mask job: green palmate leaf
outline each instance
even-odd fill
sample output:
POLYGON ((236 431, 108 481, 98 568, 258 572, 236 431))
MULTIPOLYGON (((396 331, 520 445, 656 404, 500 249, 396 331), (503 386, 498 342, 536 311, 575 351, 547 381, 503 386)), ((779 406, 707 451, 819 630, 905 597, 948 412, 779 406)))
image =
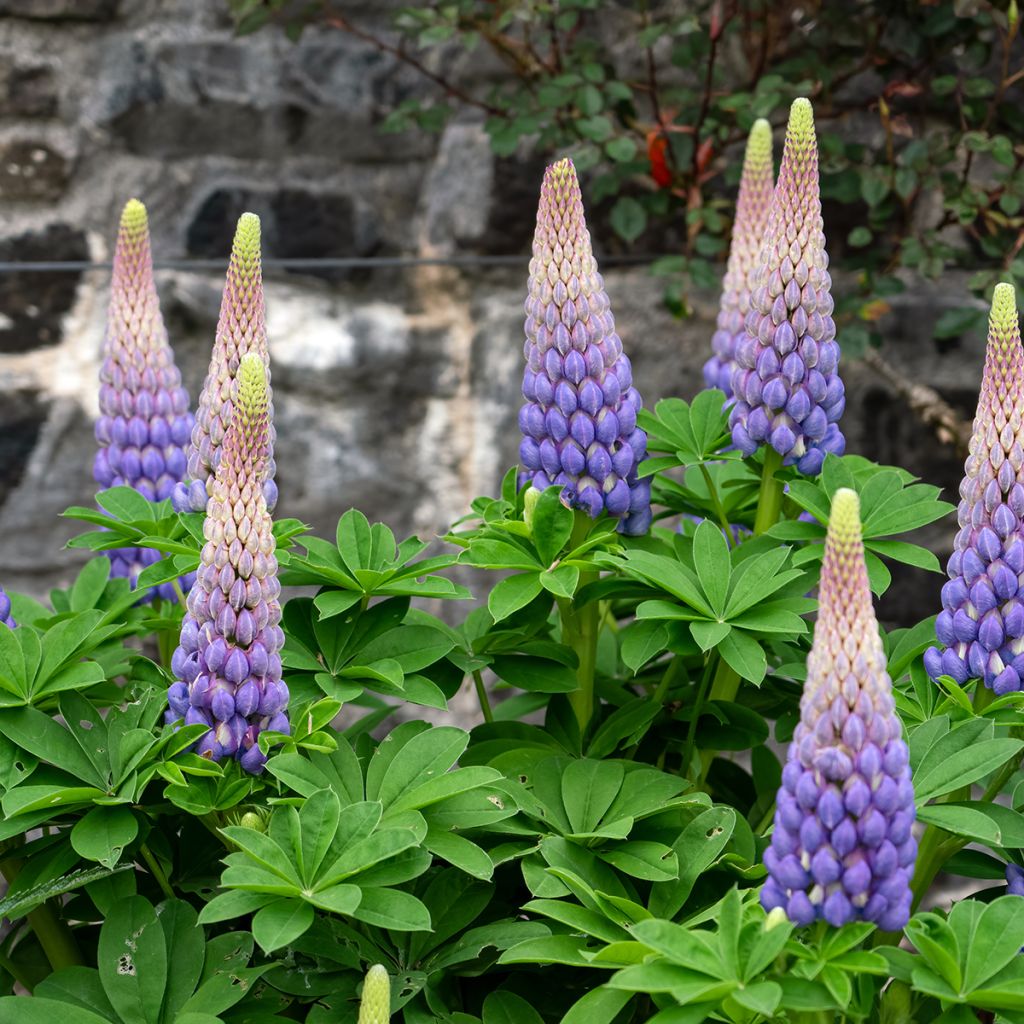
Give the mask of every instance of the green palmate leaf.
POLYGON ((168 964, 174 967, 169 973, 164 1000, 163 1018, 180 1023, 179 1011, 192 995, 201 977, 206 954, 205 932, 198 922, 196 911, 188 904, 180 900, 169 900, 160 906, 159 920, 164 933, 168 964))
POLYGON ((668 631, 664 624, 656 621, 638 621, 633 623, 620 634, 620 655, 625 665, 635 673, 654 657, 665 650, 668 639, 668 631))
POLYGON ((84 858, 98 862, 108 868, 112 868, 120 858, 123 851, 138 835, 138 822, 133 812, 125 807, 109 807, 96 807, 79 820, 71 830, 70 840, 73 847, 84 858))
POLYGON ((1021 813, 1003 805, 984 803, 980 801, 929 805, 918 809, 918 817, 922 820, 951 832, 991 846, 1000 847, 1024 847, 1024 817, 1021 813))
POLYGON ((110 1024, 110 1019, 85 1008, 63 1001, 47 998, 35 997, 28 999, 18 996, 0 997, 0 1019, 5 1019, 15 1024, 53 1024, 59 1020, 63 1024, 110 1024))
POLYGON ((533 509, 530 528, 540 561, 544 566, 550 566, 567 545, 573 530, 574 514, 561 500, 561 486, 551 486, 543 492, 533 509))
POLYGON ((721 617, 724 613, 726 596, 728 592, 731 567, 728 543, 720 529, 708 520, 704 520, 698 526, 695 532, 693 542, 693 557, 701 587, 716 617, 721 617))
POLYGON ((699 620, 690 623, 690 630, 694 639, 702 651, 708 651, 722 643, 731 633, 732 626, 728 623, 699 620))
POLYGON ((543 588, 539 572, 525 572, 508 577, 495 585, 488 598, 487 607, 495 622, 499 622, 527 605, 539 595, 543 588))
POLYGON ((115 904, 100 934, 98 949, 98 969, 105 994, 125 1024, 159 1024, 167 976, 167 948, 163 930, 152 906, 142 896, 134 896, 115 904))
POLYGON ((313 906, 303 901, 288 899, 279 899, 261 908, 253 917, 252 926, 253 936, 262 949, 268 953, 287 945, 297 939, 312 925, 314 918, 313 906))
POLYGON ((717 648, 722 657, 741 677, 759 685, 763 680, 767 671, 767 662, 764 650, 759 643, 742 630, 734 629, 719 644, 717 648))
MULTIPOLYGON (((26 888, 12 889, 4 898, 0 899, 0 917, 13 921, 18 919, 48 900, 108 877, 115 873, 104 867, 98 866, 75 871, 56 879, 26 888)), ((115 870, 121 872, 129 870, 129 866, 123 866, 115 870)))

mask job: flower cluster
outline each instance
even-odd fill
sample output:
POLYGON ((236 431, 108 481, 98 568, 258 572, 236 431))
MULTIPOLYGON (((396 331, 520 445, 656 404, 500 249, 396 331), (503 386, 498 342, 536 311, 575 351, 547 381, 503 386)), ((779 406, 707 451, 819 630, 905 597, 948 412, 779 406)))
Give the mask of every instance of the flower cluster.
MULTIPOLYGON (((99 415, 94 434, 99 446, 93 463, 94 478, 101 487, 131 486, 150 500, 160 501, 168 498, 187 470, 185 450, 192 432, 193 419, 162 318, 153 276, 147 213, 143 204, 132 198, 123 209, 113 263, 112 288, 100 376, 99 415)), ((152 549, 126 548, 110 552, 113 576, 135 580, 143 568, 161 559, 161 553, 152 549)), ((168 582, 154 589, 159 596, 174 600, 174 585, 168 582)))
POLYGON ((949 581, 942 587, 942 610, 936 621, 936 635, 944 649, 933 647, 925 652, 924 665, 932 678, 947 674, 961 684, 973 676, 1000 695, 1021 689, 1024 676, 1024 592, 1021 588, 1024 570, 1024 448, 1021 443, 1021 421, 1024 414, 1024 358, 1013 286, 999 283, 995 289, 990 314, 986 360, 958 509, 959 528, 947 567, 949 581))
POLYGON ((273 511, 277 498, 273 452, 275 438, 262 278, 260 220, 254 213, 244 213, 238 221, 226 278, 212 356, 199 400, 187 461, 188 481, 175 489, 171 499, 178 512, 205 510, 221 455, 221 448, 231 423, 238 388, 237 375, 241 359, 250 351, 260 357, 266 370, 270 421, 267 445, 264 493, 268 510, 273 511))
POLYGON ((732 391, 735 399, 730 418, 733 443, 744 455, 752 455, 761 444, 770 445, 788 465, 795 463, 801 473, 818 474, 827 453, 842 454, 846 442, 837 424, 845 407, 844 386, 838 372, 839 351, 832 316, 833 304, 820 201, 817 148, 811 104, 804 98, 792 104, 779 176, 774 192, 757 269, 753 273, 745 336, 736 343, 732 391))
POLYGON ((0 623, 13 630, 17 625, 12 614, 12 607, 10 599, 0 586, 0 623))
POLYGON ((1008 894, 1013 895, 1024 896, 1024 868, 1014 863, 1007 863, 1005 870, 1008 894))
POLYGON ((821 917, 836 928, 857 918, 874 922, 884 930, 900 930, 909 918, 916 843, 911 834, 915 813, 907 744, 902 737, 867 578, 856 492, 840 488, 833 499, 821 575, 818 615, 801 704, 801 713, 782 776, 771 843, 763 858, 769 873, 760 898, 766 910, 783 907, 791 920, 803 926, 821 917))
POLYGON ((260 773, 266 760, 257 743, 261 731, 289 732, 286 710, 289 694, 283 679, 280 653, 284 640, 272 524, 263 491, 269 460, 269 392, 263 360, 258 353, 249 353, 240 358, 231 424, 224 439, 207 506, 200 566, 182 624, 180 642, 171 662, 176 681, 168 690, 168 721, 207 725, 210 729, 197 741, 198 752, 214 760, 234 755, 249 772, 260 773))
POLYGON ((749 134, 738 194, 730 248, 715 331, 712 340, 713 356, 704 364, 703 375, 707 388, 720 388, 731 400, 736 346, 746 335, 746 318, 750 309, 750 276, 758 263, 773 192, 773 161, 771 127, 765 119, 757 119, 749 134))
POLYGON ((619 530, 631 536, 646 532, 651 521, 649 480, 637 479, 637 467, 646 454, 646 433, 637 427, 637 414, 642 402, 632 383, 631 365, 624 353, 592 250, 575 169, 571 161, 565 158, 547 169, 543 181, 530 267, 530 288, 526 306, 526 364, 522 390, 526 400, 518 418, 522 433, 520 486, 530 483, 538 489, 560 484, 565 502, 597 518, 603 511, 620 520, 619 530))

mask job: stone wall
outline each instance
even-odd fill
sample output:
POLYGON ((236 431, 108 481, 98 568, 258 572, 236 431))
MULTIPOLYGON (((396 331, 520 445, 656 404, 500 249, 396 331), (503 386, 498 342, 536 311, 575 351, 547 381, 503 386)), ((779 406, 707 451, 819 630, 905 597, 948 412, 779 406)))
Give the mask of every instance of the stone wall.
MULTIPOLYGON (((523 297, 540 159, 494 160, 479 122, 460 118, 440 136, 380 134, 376 126, 394 105, 423 86, 416 75, 373 48, 342 34, 308 31, 296 45, 274 31, 235 40, 221 0, 0 0, 0 260, 108 260, 120 208, 134 194, 148 205, 157 259, 226 259, 235 219, 246 208, 261 214, 269 257, 516 255, 520 264, 503 269, 420 267, 267 274, 267 306, 277 414, 280 510, 330 532, 340 512, 355 504, 401 533, 440 534, 478 492, 491 492, 516 455, 523 297)), ((92 421, 109 278, 103 271, 52 273, 0 271, 0 582, 36 594, 71 575, 80 555, 60 548, 77 527, 55 518, 67 505, 91 501, 92 421)), ((638 385, 648 401, 697 389, 718 297, 698 295, 695 316, 681 324, 661 306, 661 284, 644 269, 606 269, 607 286, 638 385)), ((852 451, 907 465, 932 482, 956 488, 959 461, 908 418, 883 384, 853 365, 846 369, 850 398, 845 424, 852 451)), ((928 333, 943 304, 961 299, 947 279, 945 291, 903 296, 893 316, 891 359, 916 379, 936 384, 960 409, 971 410, 981 365, 981 338, 941 361, 928 333)), ((164 312, 191 394, 196 395, 213 337, 222 271, 165 270, 157 275, 164 312)), ((927 608, 904 612, 910 600, 932 601, 937 582, 900 577, 887 606, 891 618, 918 618, 927 608)), ((392 0, 346 3, 356 21, 381 28, 397 4, 392 0)), ((477 79, 501 73, 479 57, 454 73, 477 79)), ((932 534, 938 547, 948 543, 949 527, 932 534)))

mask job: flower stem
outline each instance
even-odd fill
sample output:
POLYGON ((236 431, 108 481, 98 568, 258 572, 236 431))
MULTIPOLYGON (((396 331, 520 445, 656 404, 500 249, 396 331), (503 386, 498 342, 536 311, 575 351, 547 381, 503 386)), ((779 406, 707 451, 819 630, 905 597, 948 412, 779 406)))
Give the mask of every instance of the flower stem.
POLYGON ((775 475, 782 466, 782 456, 770 446, 766 448, 753 533, 758 536, 768 531, 779 520, 783 496, 784 484, 775 475))
POLYGON ((474 670, 472 674, 475 688, 483 717, 486 723, 492 723, 494 720, 493 712, 482 676, 481 670, 474 670))
MULTIPOLYGON (((594 690, 598 634, 600 622, 600 604, 595 599, 580 607, 573 600, 561 598, 557 600, 562 628, 562 642, 573 648, 579 660, 577 675, 577 689, 567 695, 576 716, 582 735, 593 717, 595 706, 594 690)), ((584 542, 593 524, 593 520, 585 513, 577 510, 568 548, 572 550, 584 542)), ((598 571, 581 571, 577 586, 577 592, 598 579, 598 571)))
MULTIPOLYGON (((730 702, 734 700, 738 692, 741 681, 737 672, 728 665, 723 659, 719 659, 708 700, 730 702)), ((716 753, 713 749, 706 749, 701 752, 702 768, 700 778, 701 785, 705 781, 716 753)))

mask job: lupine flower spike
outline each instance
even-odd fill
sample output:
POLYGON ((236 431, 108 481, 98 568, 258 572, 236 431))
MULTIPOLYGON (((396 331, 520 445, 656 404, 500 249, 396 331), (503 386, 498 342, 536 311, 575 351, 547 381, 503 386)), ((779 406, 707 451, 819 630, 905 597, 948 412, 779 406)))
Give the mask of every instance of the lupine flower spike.
POLYGON ((736 343, 732 391, 736 400, 729 419, 734 446, 748 456, 762 444, 770 446, 804 474, 818 474, 827 453, 842 454, 846 442, 837 424, 845 407, 844 386, 838 372, 839 348, 835 340, 831 287, 820 202, 817 148, 812 109, 807 99, 797 99, 792 105, 781 164, 758 264, 751 280, 751 308, 746 320, 746 335, 736 343))
POLYGON ((995 287, 990 314, 986 359, 958 510, 959 529, 947 567, 949 581, 942 587, 942 610, 936 621, 936 633, 941 646, 925 651, 924 664, 931 678, 946 674, 962 684, 969 678, 978 678, 998 695, 1021 690, 1024 677, 1024 590, 1019 586, 1024 572, 1024 449, 1022 445, 1024 409, 1024 358, 1013 286, 1003 283, 995 287))
POLYGON ((377 964, 370 967, 365 978, 357 1024, 387 1024, 390 1020, 390 978, 384 965, 377 964))
MULTIPOLYGON (((147 213, 143 203, 133 199, 124 206, 114 255, 111 296, 100 376, 99 415, 94 431, 99 447, 94 460, 94 478, 101 487, 131 486, 150 500, 165 500, 186 474, 185 448, 191 436, 193 419, 162 318, 153 276, 147 213)), ((128 548, 109 552, 113 576, 135 580, 142 569, 162 558, 160 551, 128 548)), ((175 596, 174 585, 168 582, 155 589, 160 596, 173 601, 175 596)), ((191 576, 182 581, 187 590, 191 576)))
POLYGON ((0 623, 11 629, 15 628, 17 624, 14 619, 12 613, 12 607, 10 599, 0 586, 0 623))
POLYGON ((261 731, 289 732, 286 710, 289 696, 282 674, 280 651, 284 642, 272 523, 263 492, 269 459, 269 390, 262 356, 251 351, 239 363, 232 421, 225 437, 207 505, 200 565, 182 624, 180 642, 171 662, 176 681, 169 689, 167 723, 203 724, 210 728, 197 742, 196 751, 215 760, 233 755, 248 772, 260 773, 266 760, 257 743, 261 731))
POLYGON ((715 332, 712 338, 713 355, 702 368, 706 387, 720 389, 731 399, 736 346, 746 335, 746 317, 750 310, 750 278, 758 263, 773 192, 773 161, 771 128, 767 120, 757 119, 749 134, 738 194, 729 255, 723 286, 715 332))
POLYGON ((270 412, 270 427, 267 456, 267 472, 264 489, 268 510, 273 511, 277 498, 273 452, 274 440, 272 393, 269 382, 269 363, 262 278, 260 219, 253 213, 244 213, 238 221, 225 283, 212 357, 200 397, 188 453, 188 482, 175 489, 173 500, 176 511, 204 511, 212 489, 212 481, 219 463, 221 447, 230 425, 238 385, 236 378, 241 359, 249 352, 257 353, 267 370, 267 390, 270 412))
POLYGON ((916 844, 911 832, 915 814, 907 745, 902 738, 865 567, 857 494, 842 488, 834 494, 821 573, 818 615, 801 704, 801 714, 782 775, 771 843, 763 858, 769 874, 760 898, 766 910, 782 907, 793 922, 802 926, 820 918, 837 927, 859 918, 876 923, 882 930, 899 930, 909 918, 916 844))
POLYGON ((632 383, 630 360, 625 356, 592 249, 575 168, 570 160, 564 159, 547 168, 543 181, 530 267, 529 295, 526 302, 524 398, 518 421, 522 432, 520 486, 530 484, 541 490, 555 484, 563 486, 563 502, 596 517, 604 511, 619 519, 619 531, 629 535, 644 534, 650 523, 650 481, 637 479, 637 466, 646 454, 646 433, 637 427, 637 413, 643 403, 632 383))

